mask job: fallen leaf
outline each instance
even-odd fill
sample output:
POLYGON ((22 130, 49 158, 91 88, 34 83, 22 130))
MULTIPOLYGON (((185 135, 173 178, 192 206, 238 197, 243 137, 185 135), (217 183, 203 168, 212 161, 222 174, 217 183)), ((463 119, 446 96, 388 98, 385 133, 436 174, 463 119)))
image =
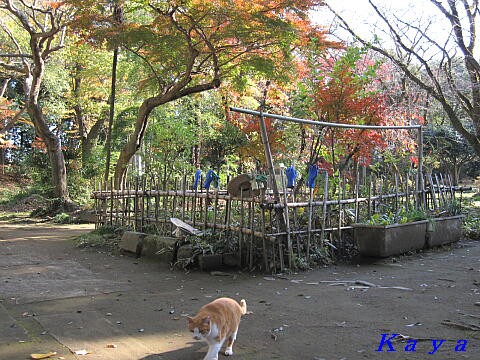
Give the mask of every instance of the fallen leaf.
POLYGON ((49 352, 51 353, 42 353, 32 354, 30 355, 31 359, 38 360, 42 359, 46 359, 56 355, 58 353, 54 352, 49 352))

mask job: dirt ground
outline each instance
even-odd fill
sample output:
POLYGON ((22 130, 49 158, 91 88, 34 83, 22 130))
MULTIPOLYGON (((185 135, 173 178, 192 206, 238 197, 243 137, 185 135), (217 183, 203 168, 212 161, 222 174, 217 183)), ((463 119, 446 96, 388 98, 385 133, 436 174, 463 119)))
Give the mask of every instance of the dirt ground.
POLYGON ((185 315, 195 313, 203 304, 221 296, 246 299, 250 313, 242 321, 232 359, 314 359, 318 360, 393 359, 480 359, 480 243, 470 242, 394 259, 364 261, 360 264, 332 266, 303 273, 275 276, 233 272, 228 276, 214 276, 208 273, 172 271, 165 266, 147 259, 113 255, 75 248, 70 238, 90 229, 89 225, 17 224, 0 222, 0 360, 29 359, 31 353, 58 352, 52 359, 124 359, 153 360, 160 359, 183 360, 204 359, 206 346, 192 339, 186 329, 185 315), (383 336, 398 334, 378 351, 383 336), (77 350, 87 350, 88 355, 73 355, 77 350), (416 352, 404 352, 406 347, 416 352))

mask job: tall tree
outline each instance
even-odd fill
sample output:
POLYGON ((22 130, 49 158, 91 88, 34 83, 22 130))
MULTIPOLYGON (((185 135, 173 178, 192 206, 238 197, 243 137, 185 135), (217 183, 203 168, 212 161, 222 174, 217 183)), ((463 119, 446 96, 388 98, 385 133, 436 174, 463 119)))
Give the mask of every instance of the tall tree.
POLYGON ((404 19, 396 14, 382 11, 374 0, 369 0, 370 5, 385 26, 386 31, 395 45, 393 49, 386 48, 387 41, 379 41, 378 36, 371 40, 359 35, 347 21, 332 9, 339 20, 342 27, 348 31, 355 39, 393 61, 405 74, 411 81, 420 87, 440 103, 454 129, 472 146, 476 153, 480 155, 480 62, 476 56, 477 38, 477 27, 480 14, 479 0, 452 0, 440 1, 436 0, 424 1, 433 5, 438 10, 438 14, 450 26, 440 35, 431 31, 438 31, 438 27, 431 26, 433 20, 416 23, 404 19))
POLYGON ((0 0, 0 11, 8 14, 14 21, 0 23, 1 28, 10 42, 0 45, 0 56, 8 61, 0 62, 1 68, 13 73, 15 77, 22 79, 25 98, 25 108, 34 125, 37 134, 46 145, 51 167, 52 182, 54 195, 63 202, 69 201, 69 195, 67 185, 67 179, 64 155, 59 137, 50 128, 47 120, 44 115, 40 99, 40 93, 45 74, 46 64, 52 54, 63 47, 66 25, 71 18, 70 9, 55 1, 32 1, 0 0))
POLYGON ((79 23, 98 39, 110 39, 121 42, 122 46, 142 60, 148 73, 143 84, 145 98, 138 110, 134 131, 119 156, 115 171, 115 182, 118 187, 125 177, 128 162, 141 145, 152 109, 168 102, 190 95, 219 87, 222 80, 230 76, 241 76, 253 71, 262 71, 270 77, 280 77, 286 73, 294 50, 309 38, 315 37, 324 42, 325 33, 311 24, 307 13, 322 2, 318 0, 258 1, 195 0, 186 2, 181 0, 128 1, 123 4, 126 16, 124 24, 117 24, 103 11, 92 12, 92 8, 99 9, 99 2, 90 0, 81 2, 79 23))
MULTIPOLYGON (((118 59, 120 48, 117 44, 114 48, 113 52, 111 78, 111 88, 109 100, 109 112, 108 123, 105 147, 106 153, 106 163, 105 168, 104 181, 107 182, 110 175, 111 150, 112 131, 115 114, 116 89, 117 81, 117 73, 118 59)), ((113 7, 113 19, 120 25, 123 21, 123 10, 121 6, 116 2, 113 7)))

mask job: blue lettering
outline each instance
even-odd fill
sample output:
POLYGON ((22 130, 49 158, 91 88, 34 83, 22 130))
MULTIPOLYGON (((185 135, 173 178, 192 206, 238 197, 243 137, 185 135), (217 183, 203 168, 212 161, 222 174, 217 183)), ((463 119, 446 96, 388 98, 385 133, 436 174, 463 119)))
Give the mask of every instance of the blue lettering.
POLYGON ((415 352, 416 350, 417 340, 412 340, 414 339, 407 341, 407 345, 405 347, 405 352, 415 352))
POLYGON ((455 348, 455 352, 465 352, 466 350, 467 344, 467 340, 458 340, 457 342, 457 346, 455 348))
POLYGON ((392 336, 387 339, 387 336, 390 334, 382 334, 382 338, 379 345, 378 349, 375 351, 379 352, 383 352, 383 348, 385 345, 388 346, 388 350, 385 351, 389 352, 394 352, 396 351, 390 341, 395 338, 398 334, 392 334, 392 336))
POLYGON ((433 349, 432 351, 427 354, 429 354, 431 355, 435 353, 445 341, 446 340, 433 340, 432 338, 432 345, 433 349), (439 341, 439 343, 436 342, 439 341))

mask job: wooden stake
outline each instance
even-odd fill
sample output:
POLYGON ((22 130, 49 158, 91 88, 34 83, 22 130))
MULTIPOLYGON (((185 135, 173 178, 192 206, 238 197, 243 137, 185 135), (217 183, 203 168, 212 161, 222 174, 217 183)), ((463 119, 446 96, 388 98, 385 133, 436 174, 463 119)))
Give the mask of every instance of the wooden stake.
POLYGON ((324 170, 325 177, 324 184, 323 204, 322 209, 322 222, 321 227, 322 225, 321 238, 321 243, 323 247, 323 245, 325 233, 324 229, 326 228, 327 208, 328 195, 329 189, 329 175, 327 170, 324 170))
MULTIPOLYGON (((290 233, 290 225, 288 207, 287 191, 286 187, 285 178, 283 170, 281 167, 280 172, 281 182, 283 194, 284 210, 284 215, 286 227, 287 236, 288 258, 289 265, 289 269, 292 269, 294 264, 293 263, 293 250, 292 241, 290 233)), ((309 250, 307 250, 307 254, 309 254, 309 250)))
MULTIPOLYGON (((241 188, 240 197, 240 227, 243 228, 244 226, 244 209, 243 192, 243 188, 241 188)), ((239 260, 240 268, 242 267, 242 261, 243 233, 240 233, 239 236, 239 247, 238 245, 239 251, 238 256, 239 260)))
POLYGON ((437 210, 439 207, 438 201, 436 195, 435 185, 433 181, 432 174, 430 173, 429 172, 428 177, 430 185, 431 194, 434 208, 434 210, 437 210))
MULTIPOLYGON (((263 235, 262 238, 262 246, 263 254, 264 266, 264 270, 267 271, 268 269, 268 258, 266 244, 265 231, 266 221, 265 217, 266 217, 265 213, 265 209, 262 205, 261 210, 261 230, 263 235)), ((261 190, 261 198, 264 202, 265 200, 265 190, 263 187, 261 190)))
POLYGON ((306 257, 307 263, 309 263, 310 255, 311 234, 312 228, 313 204, 312 206, 313 194, 313 188, 309 188, 309 199, 308 204, 309 202, 308 209, 308 229, 307 238, 306 257))

